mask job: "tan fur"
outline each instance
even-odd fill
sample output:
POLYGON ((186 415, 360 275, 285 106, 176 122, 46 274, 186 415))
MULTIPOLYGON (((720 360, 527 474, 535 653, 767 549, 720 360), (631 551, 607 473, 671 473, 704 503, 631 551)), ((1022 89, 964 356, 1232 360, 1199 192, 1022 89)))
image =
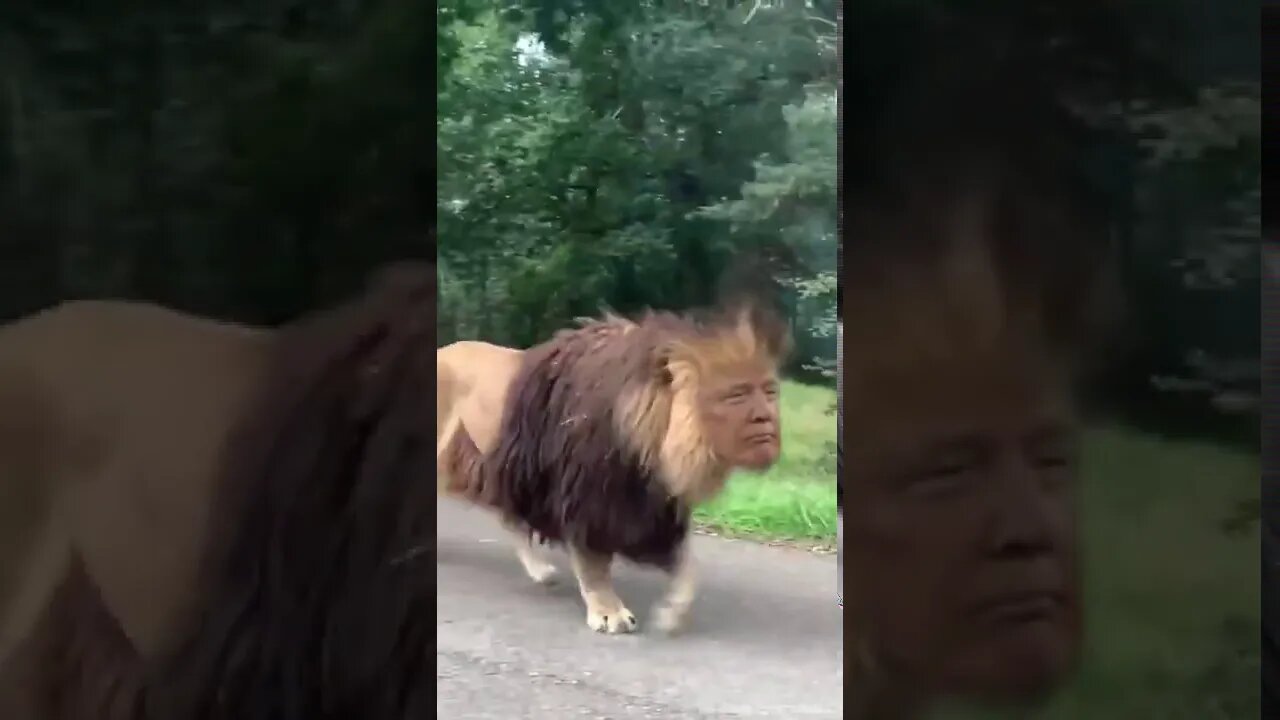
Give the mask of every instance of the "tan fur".
MULTIPOLYGON (((489 452, 496 443, 508 388, 519 368, 523 353, 519 350, 479 341, 458 341, 437 350, 437 416, 436 435, 438 456, 460 427, 464 427, 482 452, 489 452)), ((512 531, 512 542, 519 560, 527 573, 536 583, 548 583, 554 578, 555 568, 535 547, 525 534, 512 531)), ((452 495, 450 474, 437 465, 437 485, 439 494, 452 495)))
MULTIPOLYGON (((78 554, 88 575, 136 648, 145 658, 168 649, 191 602, 221 444, 266 363, 270 332, 206 320, 139 303, 86 301, 66 303, 0 328, 0 699, 22 693, 6 672, 21 660, 11 656, 28 635, 78 554)), ((0 718, 13 716, 0 707, 0 718)))
MULTIPOLYGON (((437 446, 442 448, 442 440, 446 440, 456 429, 458 422, 462 422, 477 445, 484 452, 488 452, 496 441, 508 388, 520 366, 523 351, 478 341, 458 341, 437 350, 437 446)), ((445 483, 443 476, 438 482, 445 483)))

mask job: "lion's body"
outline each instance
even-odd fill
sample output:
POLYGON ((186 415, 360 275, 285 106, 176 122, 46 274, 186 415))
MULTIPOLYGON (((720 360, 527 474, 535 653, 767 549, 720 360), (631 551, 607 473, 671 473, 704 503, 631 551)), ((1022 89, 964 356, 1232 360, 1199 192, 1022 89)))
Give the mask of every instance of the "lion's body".
MULTIPOLYGON (((623 418, 616 405, 621 397, 649 393, 657 366, 649 360, 665 329, 656 321, 644 327, 619 319, 608 319, 559 333, 553 340, 526 351, 511 385, 496 444, 487 450, 489 467, 476 496, 512 523, 548 539, 600 554, 618 554, 638 562, 670 568, 687 532, 690 508, 667 490, 658 459, 670 425, 672 394, 653 393, 639 418, 623 418), (658 428, 656 436, 643 437, 644 448, 632 446, 652 426, 658 428)), ((729 469, 719 463, 690 467, 691 483, 720 485, 729 469)), ((681 428, 678 432, 695 432, 695 428, 681 428)))
POLYGON ((83 554, 90 572, 140 650, 149 652, 163 646, 173 608, 185 601, 179 588, 194 570, 218 453, 261 369, 269 339, 268 333, 200 319, 146 305, 112 302, 82 302, 63 305, 0 329, 0 511, 5 515, 0 527, 0 597, 6 640, 11 640, 31 618, 16 603, 20 590, 42 596, 66 568, 72 548, 83 554))
POLYGON ((78 302, 61 305, 0 328, 0 672, 6 668, 7 653, 28 636, 77 556, 125 633, 144 657, 164 650, 191 602, 218 452, 262 368, 271 336, 266 332, 205 320, 147 305, 119 302, 78 302))
POLYGON ((426 571, 432 515, 423 481, 431 471, 428 398, 434 326, 434 269, 410 267, 349 305, 270 331, 201 319, 146 304, 76 301, 0 327, 0 665, 0 716, 6 720, 329 720, 348 717, 403 718, 425 715, 429 614, 434 578, 426 571))

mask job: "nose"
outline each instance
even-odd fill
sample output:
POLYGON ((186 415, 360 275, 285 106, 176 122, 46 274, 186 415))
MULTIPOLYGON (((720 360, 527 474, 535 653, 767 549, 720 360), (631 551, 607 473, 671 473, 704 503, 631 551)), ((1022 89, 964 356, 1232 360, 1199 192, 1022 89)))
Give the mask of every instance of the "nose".
POLYGON ((983 536, 984 550, 988 555, 1003 559, 1033 558, 1053 552, 1068 531, 1069 514, 1062 511, 1063 499, 1046 492, 1035 471, 1021 462, 1010 461, 1000 470, 1002 482, 992 483, 987 516, 983 536))
POLYGON ((776 412, 773 401, 764 393, 760 393, 755 395, 749 409, 749 420, 753 423, 758 423, 773 422, 776 416, 776 412))

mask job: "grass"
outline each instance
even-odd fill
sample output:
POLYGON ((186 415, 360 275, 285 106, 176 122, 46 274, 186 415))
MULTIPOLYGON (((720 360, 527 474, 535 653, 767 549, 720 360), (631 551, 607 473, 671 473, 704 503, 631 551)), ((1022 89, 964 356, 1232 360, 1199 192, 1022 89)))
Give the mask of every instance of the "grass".
MULTIPOLYGON (((1242 509, 1257 507, 1261 463, 1256 455, 1209 444, 1168 440, 1129 429, 1106 427, 1092 430, 1087 440, 1082 497, 1082 536, 1084 540, 1088 626, 1086 654, 1078 677, 1033 718, 1040 720, 1158 718, 1165 720, 1250 720, 1259 717, 1260 552, 1257 524, 1237 522, 1242 509)), ((940 714, 945 719, 1001 717, 990 713, 958 712, 940 714)))
POLYGON ((700 525, 723 534, 774 540, 791 540, 834 544, 836 532, 835 454, 836 422, 834 414, 829 412, 835 402, 835 392, 829 388, 784 381, 780 397, 782 420, 782 454, 775 466, 765 473, 736 473, 718 499, 698 510, 695 516, 700 525))
MULTIPOLYGON (((1163 720, 1252 720, 1259 717, 1260 552, 1257 522, 1239 522, 1240 518, 1257 519, 1260 466, 1258 455, 1209 443, 1167 439, 1124 427, 1098 426, 1087 432, 1081 494, 1081 536, 1084 543, 1088 624, 1085 657, 1077 677, 1048 706, 1031 716, 1036 720, 1159 718, 1163 720)), ((827 411, 835 395, 829 389, 788 382, 782 389, 784 448, 780 462, 766 474, 735 476, 720 499, 698 512, 698 520, 721 533, 777 539, 833 542, 835 529, 834 455, 835 420, 827 411)), ((952 710, 938 714, 943 720, 990 720, 1001 716, 987 712, 952 710)))

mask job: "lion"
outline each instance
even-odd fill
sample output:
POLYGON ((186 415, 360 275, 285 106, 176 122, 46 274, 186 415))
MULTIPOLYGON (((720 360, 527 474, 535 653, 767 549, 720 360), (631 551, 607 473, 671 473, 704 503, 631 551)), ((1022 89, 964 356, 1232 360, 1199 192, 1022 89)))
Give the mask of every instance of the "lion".
POLYGON ((682 627, 696 593, 695 565, 687 544, 692 509, 718 495, 734 469, 765 470, 776 462, 781 451, 778 367, 789 345, 785 327, 771 314, 746 307, 700 316, 651 311, 635 321, 606 313, 523 353, 508 388, 496 438, 480 437, 490 445, 482 449, 465 415, 454 422, 440 455, 439 474, 448 478, 455 493, 496 511, 506 524, 531 538, 566 546, 585 606, 587 627, 609 635, 633 632, 637 620, 612 587, 610 565, 615 556, 668 571, 671 585, 654 612, 657 628, 670 633, 682 627))
POLYGON ((146 304, 109 301, 69 302, 0 328, 0 622, 0 716, 8 719, 215 720, 424 717, 431 697, 428 672, 434 581, 425 564, 434 556, 434 509, 427 504, 429 397, 434 340, 435 268, 406 265, 348 304, 270 331, 208 320, 146 304))

